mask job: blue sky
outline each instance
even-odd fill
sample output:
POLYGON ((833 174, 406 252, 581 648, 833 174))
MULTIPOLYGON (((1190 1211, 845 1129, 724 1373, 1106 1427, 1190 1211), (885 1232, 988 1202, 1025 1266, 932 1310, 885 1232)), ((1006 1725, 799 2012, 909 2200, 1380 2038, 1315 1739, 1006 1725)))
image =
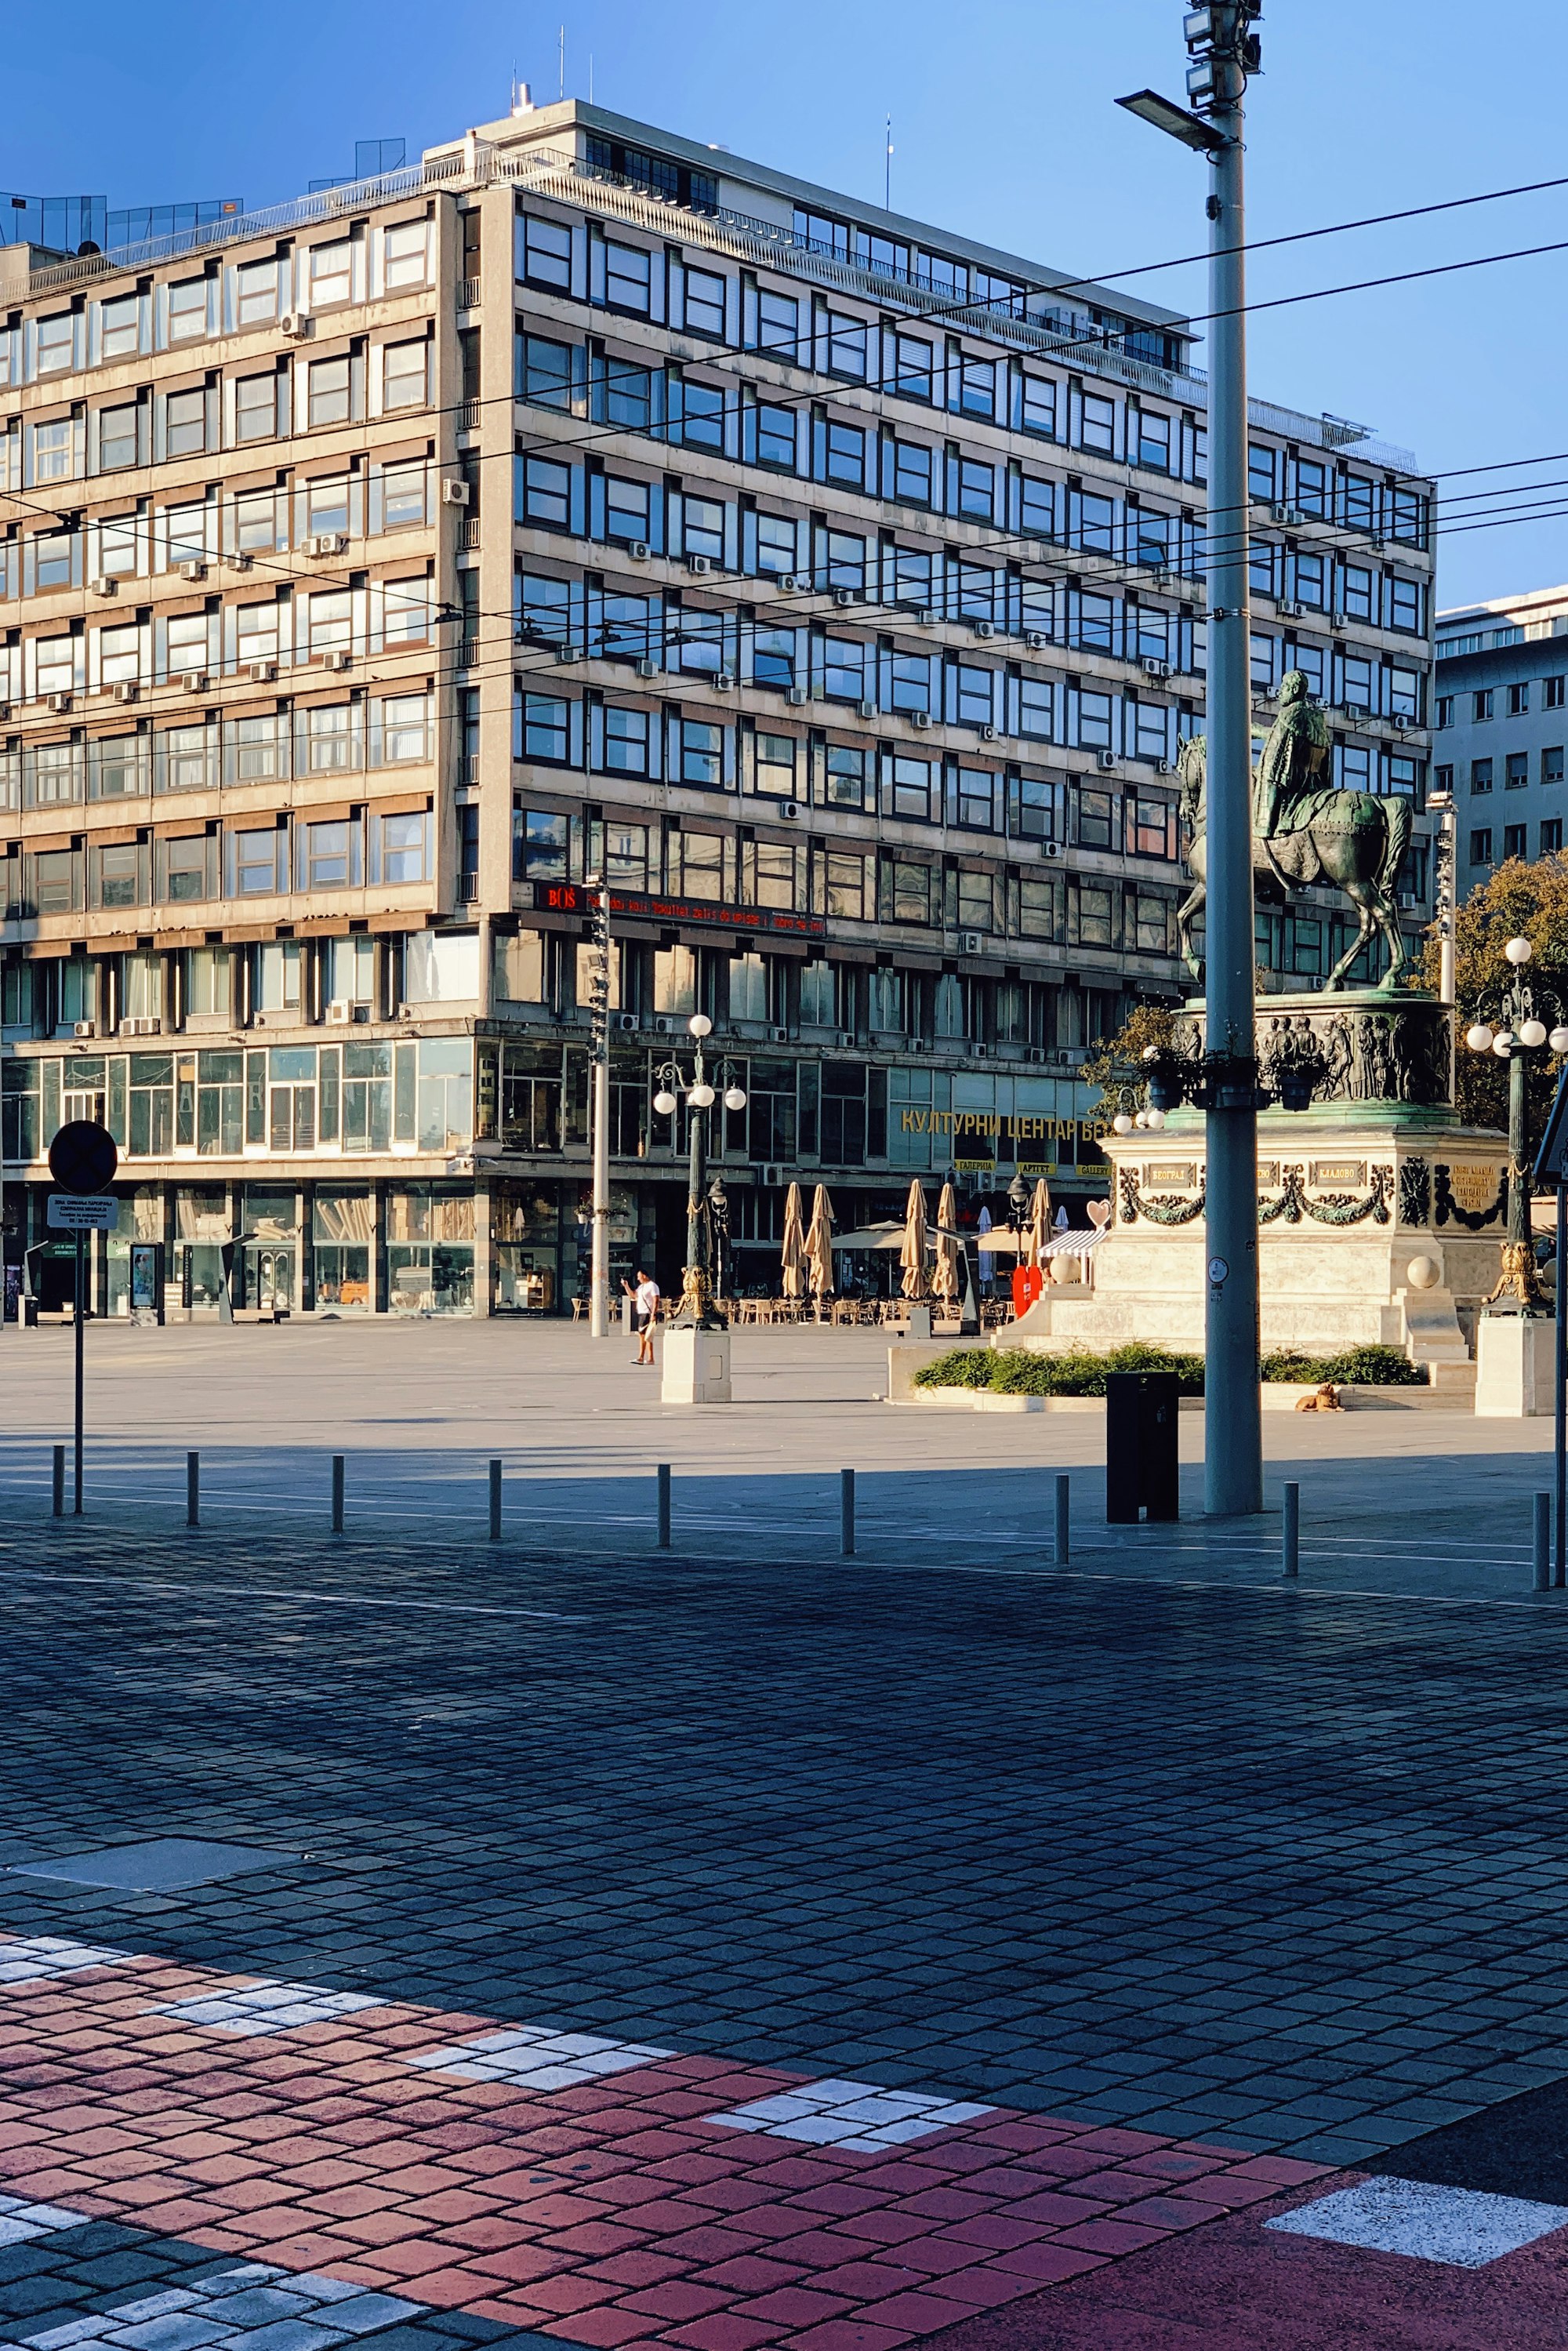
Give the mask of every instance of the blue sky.
MULTIPOLYGON (((513 64, 540 99, 558 92, 558 26, 567 24, 567 91, 608 105, 868 198, 881 195, 884 116, 894 116, 894 206, 1085 275, 1181 254, 1202 244, 1203 164, 1112 105, 1134 87, 1181 88, 1180 0, 810 0, 721 9, 692 0, 566 0, 521 7, 490 0, 279 0, 255 11, 159 0, 152 11, 75 0, 67 38, 13 43, 1 183, 27 193, 107 193, 112 205, 237 193, 255 204, 300 193, 310 177, 350 169, 355 138, 403 134, 412 151, 505 112, 513 64)), ((1482 14, 1457 0, 1273 0, 1263 19, 1265 73, 1253 89, 1248 162, 1254 236, 1568 172, 1562 93, 1568 81, 1568 13, 1558 0, 1514 0, 1488 41, 1482 14)), ((1356 417, 1440 469, 1568 449, 1563 401, 1568 252, 1261 315, 1253 322, 1251 388, 1288 404, 1356 417)), ((1568 189, 1258 257, 1253 298, 1568 237, 1568 189)), ((1449 535, 1442 545, 1438 595, 1446 604, 1568 580, 1568 518, 1449 535)), ((1130 284, 1173 307, 1202 308, 1202 274, 1188 269, 1130 284)))

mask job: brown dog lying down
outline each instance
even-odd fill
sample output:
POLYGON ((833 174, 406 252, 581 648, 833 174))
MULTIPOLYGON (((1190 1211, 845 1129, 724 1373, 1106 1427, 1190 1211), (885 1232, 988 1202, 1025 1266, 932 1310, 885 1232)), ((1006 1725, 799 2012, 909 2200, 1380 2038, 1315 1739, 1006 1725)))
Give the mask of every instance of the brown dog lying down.
POLYGON ((1324 1383, 1318 1387, 1313 1394, 1298 1397, 1294 1408, 1298 1412, 1338 1412, 1343 1409, 1337 1392, 1333 1383, 1324 1383))

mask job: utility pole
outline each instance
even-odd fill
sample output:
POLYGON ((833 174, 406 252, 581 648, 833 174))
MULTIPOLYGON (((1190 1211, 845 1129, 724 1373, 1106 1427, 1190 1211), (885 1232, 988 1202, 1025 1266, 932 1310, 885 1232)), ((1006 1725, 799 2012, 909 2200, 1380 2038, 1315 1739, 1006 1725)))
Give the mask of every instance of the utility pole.
POLYGON ((606 878, 601 873, 591 879, 593 966, 591 980, 592 1186, 590 1336, 601 1340, 610 1335, 610 1279, 609 1259, 610 1177, 609 1025, 611 989, 610 891, 606 878))
POLYGON ((1260 41, 1251 28, 1262 0, 1211 0, 1185 13, 1188 110, 1145 91, 1119 102, 1208 157, 1213 175, 1206 206, 1209 225, 1208 561, 1207 735, 1206 1093, 1207 1206, 1205 1507, 1210 1516, 1238 1516, 1262 1509, 1257 1166, 1257 1086, 1251 773, 1243 152, 1244 98, 1249 74, 1260 68, 1260 41))

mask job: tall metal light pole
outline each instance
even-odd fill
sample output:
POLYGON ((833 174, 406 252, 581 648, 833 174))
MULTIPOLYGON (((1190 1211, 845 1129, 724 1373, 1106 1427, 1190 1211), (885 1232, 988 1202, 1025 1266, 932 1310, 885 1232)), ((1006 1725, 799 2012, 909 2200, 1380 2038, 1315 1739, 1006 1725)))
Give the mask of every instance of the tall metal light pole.
POLYGON ((1261 0, 1214 0, 1186 14, 1190 111, 1145 90, 1119 102, 1209 157, 1213 174, 1206 208, 1209 223, 1208 559, 1206 977, 1207 1207, 1205 1505, 1211 1516, 1251 1514, 1262 1509, 1257 1195, 1255 970, 1252 835, 1243 153, 1244 97, 1249 74, 1261 63, 1253 24, 1261 0))
POLYGON ((609 1225, 610 1221, 609 1130, 610 891, 605 877, 592 877, 591 942, 595 955, 591 984, 592 1094, 591 1111, 592 1144, 591 1256, 589 1332, 597 1340, 610 1336, 609 1225))
POLYGON ((735 1113, 745 1108, 747 1097, 728 1058, 723 1057, 714 1073, 718 1084, 711 1083, 702 1046, 714 1026, 706 1014, 695 1013, 686 1023, 694 1043, 694 1062, 690 1081, 673 1057, 654 1072, 659 1087, 652 1106, 660 1116, 674 1117, 678 1107, 675 1087, 685 1091, 689 1113, 688 1237, 682 1301, 675 1321, 703 1328, 713 1328, 719 1320, 715 1304, 713 1207, 723 1207, 722 1184, 710 1188, 707 1180, 707 1120, 722 1088, 723 1107, 735 1113))

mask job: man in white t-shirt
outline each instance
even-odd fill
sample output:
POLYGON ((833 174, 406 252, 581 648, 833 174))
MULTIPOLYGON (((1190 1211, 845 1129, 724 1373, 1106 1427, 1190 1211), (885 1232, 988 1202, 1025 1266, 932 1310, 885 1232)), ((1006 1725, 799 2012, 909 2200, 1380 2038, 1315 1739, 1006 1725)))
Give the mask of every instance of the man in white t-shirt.
POLYGON ((661 1294, 654 1278, 646 1270, 640 1270, 633 1296, 633 1311, 639 1337, 639 1352, 635 1362, 651 1365, 654 1364, 653 1330, 661 1294))

